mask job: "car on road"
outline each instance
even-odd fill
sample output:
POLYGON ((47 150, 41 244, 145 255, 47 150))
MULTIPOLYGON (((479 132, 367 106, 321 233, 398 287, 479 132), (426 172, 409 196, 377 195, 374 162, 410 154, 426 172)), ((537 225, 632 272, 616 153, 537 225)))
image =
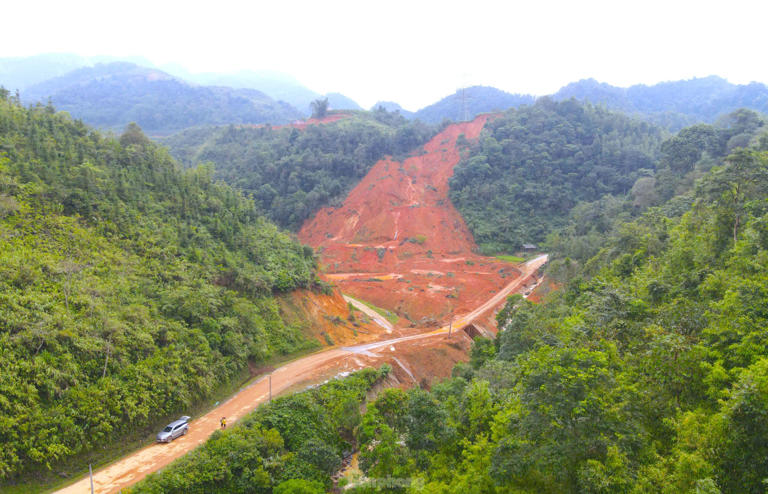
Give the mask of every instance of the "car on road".
POLYGON ((157 434, 157 442, 161 442, 168 443, 177 438, 186 434, 189 429, 188 422, 190 418, 189 416, 182 416, 181 418, 167 425, 162 431, 157 434))

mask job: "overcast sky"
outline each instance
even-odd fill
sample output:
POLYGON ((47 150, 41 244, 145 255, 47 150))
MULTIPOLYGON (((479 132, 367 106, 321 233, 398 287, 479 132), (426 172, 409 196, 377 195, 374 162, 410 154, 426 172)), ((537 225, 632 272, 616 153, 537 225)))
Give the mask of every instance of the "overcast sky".
POLYGON ((143 56, 157 64, 177 63, 194 72, 268 69, 289 73, 316 92, 341 91, 367 108, 379 100, 393 100, 413 111, 456 91, 461 86, 483 84, 510 91, 540 95, 551 93, 568 82, 590 77, 619 86, 689 78, 717 74, 735 83, 768 82, 765 27, 768 4, 765 0, 675 1, 500 1, 466 0, 461 2, 408 0, 344 1, 219 1, 198 3, 191 1, 25 0, 4 2, 0 38, 0 57, 66 52, 88 55, 143 56))

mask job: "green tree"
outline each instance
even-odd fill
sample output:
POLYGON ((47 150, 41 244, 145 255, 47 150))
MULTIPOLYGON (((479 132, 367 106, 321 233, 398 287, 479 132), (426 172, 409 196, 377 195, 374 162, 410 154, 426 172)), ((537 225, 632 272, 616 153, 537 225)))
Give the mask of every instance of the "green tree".
POLYGON ((326 116, 329 108, 329 101, 327 97, 323 98, 317 99, 311 102, 312 117, 320 119, 326 116))

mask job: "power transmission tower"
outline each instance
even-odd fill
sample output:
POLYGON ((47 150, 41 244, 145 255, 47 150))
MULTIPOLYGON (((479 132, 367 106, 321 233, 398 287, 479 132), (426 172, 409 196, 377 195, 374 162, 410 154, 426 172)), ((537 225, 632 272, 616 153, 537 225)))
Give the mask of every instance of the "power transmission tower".
POLYGON ((465 122, 470 120, 468 104, 467 96, 466 91, 466 85, 463 85, 460 91, 460 120, 465 122))

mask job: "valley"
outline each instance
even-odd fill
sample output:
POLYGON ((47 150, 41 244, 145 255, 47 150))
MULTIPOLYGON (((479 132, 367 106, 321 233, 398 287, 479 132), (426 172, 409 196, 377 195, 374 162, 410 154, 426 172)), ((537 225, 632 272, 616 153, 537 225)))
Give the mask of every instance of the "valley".
MULTIPOLYGON (((469 313, 454 321, 450 336, 448 325, 433 330, 425 329, 401 330, 403 336, 351 346, 334 347, 290 362, 261 377, 203 416, 190 421, 190 433, 168 444, 152 444, 94 473, 95 492, 107 494, 117 492, 139 481, 147 475, 164 467, 204 442, 214 432, 219 429, 219 419, 223 416, 232 424, 259 405, 269 401, 271 392, 273 397, 292 392, 368 367, 378 367, 385 363, 392 367, 394 383, 406 388, 449 375, 453 364, 465 360, 472 339, 462 328, 494 310, 507 296, 527 285, 546 261, 546 256, 540 256, 523 266, 521 277, 505 286, 499 293, 469 313)), ((55 492, 59 494, 89 494, 90 482, 88 477, 55 492)))
MULTIPOLYGON (((460 157, 457 139, 475 140, 489 118, 488 114, 466 123, 452 124, 399 164, 388 157, 378 162, 349 195, 341 208, 320 210, 299 232, 299 238, 320 251, 324 278, 355 298, 344 296, 348 306, 338 305, 341 298, 337 291, 330 297, 317 297, 308 292, 282 297, 281 305, 291 304, 293 313, 315 313, 308 325, 319 341, 324 337, 335 346, 286 363, 262 376, 201 417, 191 420, 189 434, 169 444, 152 444, 94 473, 94 484, 98 493, 120 492, 200 445, 219 427, 219 418, 225 416, 231 425, 271 397, 293 392, 363 368, 389 365, 393 370, 390 384, 405 388, 428 384, 449 376, 455 363, 466 361, 473 337, 495 335, 494 315, 511 293, 528 293, 538 283, 539 271, 548 259, 545 254, 518 265, 475 254, 473 237, 447 197, 449 178, 460 157), (372 303, 401 317, 394 324, 359 300, 372 303), (347 311, 354 308, 360 315, 350 318, 347 311), (347 324, 350 319, 357 322, 353 327, 347 324)), ((91 487, 88 477, 55 492, 59 494, 86 494, 91 487)))
MULTIPOLYGON (((388 93, 369 112, 318 78, 324 97, 283 72, 196 72, 135 58, 52 56, 0 58, 0 489, 11 494, 88 494, 92 487, 84 472, 93 465, 93 489, 97 494, 300 494, 396 492, 406 494, 670 493, 707 494, 762 493, 768 476, 768 276, 768 87, 758 82, 734 84, 716 76, 620 87, 582 78, 547 96, 509 93, 489 86, 467 86, 417 111, 404 110, 388 93), (181 415, 190 416, 188 433, 166 445, 153 443, 157 432, 181 415)), ((376 77, 401 77, 407 98, 417 99, 417 83, 382 69, 376 77)), ((433 84, 418 96, 425 103, 454 90, 433 84)), ((313 54, 324 76, 336 75, 341 67, 313 54)))

